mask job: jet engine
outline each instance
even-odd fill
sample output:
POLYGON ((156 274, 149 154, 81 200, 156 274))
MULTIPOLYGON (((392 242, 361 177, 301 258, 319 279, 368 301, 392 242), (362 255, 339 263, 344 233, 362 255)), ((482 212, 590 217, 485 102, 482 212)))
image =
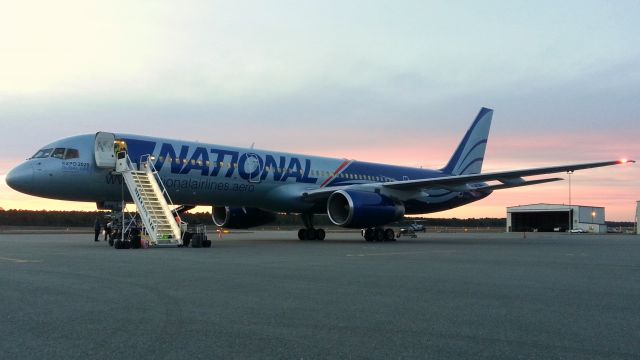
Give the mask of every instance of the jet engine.
POLYGON ((234 229, 245 229, 266 224, 275 221, 276 217, 275 214, 255 208, 245 208, 247 207, 234 208, 218 206, 212 206, 212 217, 216 226, 234 229))
POLYGON ((350 228, 363 228, 379 226, 389 223, 401 218, 404 214, 405 210, 404 205, 396 202, 390 198, 375 192, 371 192, 348 190, 338 190, 330 195, 327 204, 327 212, 330 219, 335 225, 350 228))

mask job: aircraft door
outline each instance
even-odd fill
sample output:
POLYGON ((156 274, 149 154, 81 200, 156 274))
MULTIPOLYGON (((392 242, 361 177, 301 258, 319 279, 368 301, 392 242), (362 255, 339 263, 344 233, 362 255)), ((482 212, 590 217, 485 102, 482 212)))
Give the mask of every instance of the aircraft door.
POLYGON ((249 175, 249 182, 254 183, 260 183, 262 174, 264 170, 264 164, 261 162, 259 157, 255 154, 248 154, 247 159, 245 165, 245 170, 249 175))
POLYGON ((114 147, 115 139, 115 135, 111 133, 102 132, 98 132, 96 135, 94 145, 94 154, 97 168, 115 168, 116 162, 115 151, 114 147))

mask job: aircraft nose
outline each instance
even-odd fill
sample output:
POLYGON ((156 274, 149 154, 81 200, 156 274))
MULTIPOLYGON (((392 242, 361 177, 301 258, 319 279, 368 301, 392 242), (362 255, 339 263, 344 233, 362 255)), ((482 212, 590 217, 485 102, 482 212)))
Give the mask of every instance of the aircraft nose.
POLYGON ((14 168, 7 174, 6 178, 6 182, 8 186, 18 191, 25 193, 29 192, 31 190, 33 183, 33 170, 29 164, 23 163, 14 168))

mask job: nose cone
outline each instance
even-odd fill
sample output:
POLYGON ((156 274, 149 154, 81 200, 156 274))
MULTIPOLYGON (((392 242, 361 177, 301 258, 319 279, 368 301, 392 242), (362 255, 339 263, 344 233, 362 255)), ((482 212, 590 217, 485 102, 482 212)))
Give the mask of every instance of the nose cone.
POLYGON ((15 190, 25 193, 30 193, 32 189, 33 185, 33 171, 31 165, 26 163, 22 163, 24 164, 19 165, 13 169, 7 174, 6 178, 6 182, 9 186, 15 190))

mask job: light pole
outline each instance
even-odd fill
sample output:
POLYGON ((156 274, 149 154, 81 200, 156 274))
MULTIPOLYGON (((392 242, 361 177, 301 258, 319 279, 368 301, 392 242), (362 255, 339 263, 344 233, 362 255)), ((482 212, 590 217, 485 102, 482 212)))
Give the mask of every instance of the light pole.
POLYGON ((574 171, 572 170, 571 170, 567 171, 567 172, 569 180, 569 205, 570 207, 572 203, 571 190, 571 175, 572 175, 574 171))

